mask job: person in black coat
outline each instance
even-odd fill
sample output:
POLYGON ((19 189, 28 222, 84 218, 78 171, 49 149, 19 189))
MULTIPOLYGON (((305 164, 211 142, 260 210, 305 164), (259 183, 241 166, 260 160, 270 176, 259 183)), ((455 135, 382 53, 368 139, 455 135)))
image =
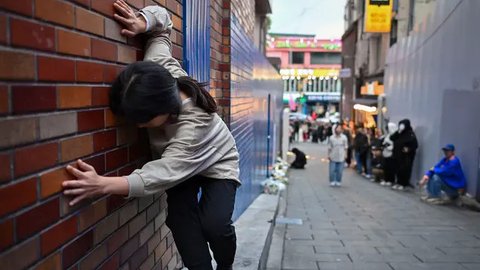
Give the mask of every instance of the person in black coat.
POLYGON ((347 166, 350 167, 352 158, 353 143, 352 142, 352 135, 350 130, 348 127, 348 125, 344 124, 343 133, 347 138, 348 146, 346 160, 347 166))
POLYGON ((319 138, 320 142, 323 142, 325 140, 324 129, 324 125, 322 124, 320 124, 317 129, 317 135, 319 138))
POLYGON ((410 185, 410 180, 412 172, 413 164, 418 146, 418 142, 415 134, 413 130, 409 119, 405 119, 400 121, 398 127, 398 131, 391 136, 391 138, 394 143, 393 155, 397 163, 397 168, 396 172, 397 176, 397 185, 392 188, 402 190, 406 187, 410 185))
POLYGON ((291 168, 298 169, 304 169, 307 162, 306 156, 305 153, 296 148, 293 148, 292 151, 295 155, 295 159, 293 163, 291 164, 291 168))
POLYGON ((367 174, 368 173, 367 168, 367 162, 369 147, 369 143, 367 135, 364 133, 364 129, 362 128, 358 128, 354 139, 353 145, 355 153, 355 157, 357 165, 357 172, 361 174, 363 173, 367 174), (363 171, 362 169, 363 166, 363 171))

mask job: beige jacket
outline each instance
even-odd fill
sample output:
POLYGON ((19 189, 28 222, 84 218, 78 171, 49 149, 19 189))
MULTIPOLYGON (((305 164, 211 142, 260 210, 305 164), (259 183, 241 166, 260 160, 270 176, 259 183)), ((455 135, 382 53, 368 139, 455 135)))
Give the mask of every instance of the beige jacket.
MULTIPOLYGON (((239 175, 239 158, 234 139, 224 122, 216 113, 210 115, 194 104, 191 100, 187 99, 183 103, 180 115, 175 123, 169 125, 165 128, 157 128, 149 129, 150 142, 154 160, 148 163, 127 177, 129 185, 129 197, 136 197, 149 195, 172 187, 196 175, 200 175, 217 179, 229 179, 240 184, 239 175)), ((150 6, 141 10, 141 14, 146 17, 148 34, 152 37, 147 43, 145 61, 153 61, 167 68, 174 77, 187 76, 186 72, 182 69, 178 61, 171 56, 171 42, 169 37, 172 29, 172 22, 166 10, 158 6, 150 6)))

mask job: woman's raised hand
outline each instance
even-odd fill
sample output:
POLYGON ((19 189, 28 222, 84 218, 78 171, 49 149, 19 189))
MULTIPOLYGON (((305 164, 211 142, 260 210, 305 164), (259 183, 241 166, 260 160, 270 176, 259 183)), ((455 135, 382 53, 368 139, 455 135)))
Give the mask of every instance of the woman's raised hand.
POLYGON ((138 17, 135 12, 125 1, 121 0, 117 0, 113 5, 117 12, 114 16, 114 18, 125 26, 125 28, 121 30, 121 34, 129 37, 133 37, 137 35, 146 31, 146 22, 144 17, 140 15, 138 17))

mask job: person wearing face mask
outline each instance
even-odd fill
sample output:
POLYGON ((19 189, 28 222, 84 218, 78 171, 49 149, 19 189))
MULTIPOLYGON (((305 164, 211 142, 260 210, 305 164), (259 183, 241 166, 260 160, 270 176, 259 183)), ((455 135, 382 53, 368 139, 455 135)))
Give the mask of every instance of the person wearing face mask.
POLYGON ((396 123, 390 122, 387 126, 387 133, 384 138, 382 143, 383 151, 382 153, 384 158, 384 180, 380 184, 383 186, 391 186, 395 182, 396 168, 396 162, 393 154, 394 144, 392 137, 398 130, 396 123))
POLYGON ((393 156, 396 161, 397 167, 396 174, 397 180, 397 184, 392 187, 394 189, 403 190, 410 185, 410 181, 412 170, 414 160, 418 146, 418 142, 415 134, 411 126, 409 118, 404 120, 400 121, 398 126, 399 128, 397 132, 390 137, 394 143, 393 156))
POLYGON ((422 197, 422 200, 432 204, 441 204, 450 202, 459 196, 459 190, 465 189, 466 185, 466 179, 461 164, 460 160, 455 154, 455 146, 452 144, 448 144, 442 148, 445 156, 436 165, 426 172, 423 178, 420 182, 420 186, 427 184, 427 188, 428 196, 422 197), (449 199, 441 199, 441 191, 445 192, 449 199))

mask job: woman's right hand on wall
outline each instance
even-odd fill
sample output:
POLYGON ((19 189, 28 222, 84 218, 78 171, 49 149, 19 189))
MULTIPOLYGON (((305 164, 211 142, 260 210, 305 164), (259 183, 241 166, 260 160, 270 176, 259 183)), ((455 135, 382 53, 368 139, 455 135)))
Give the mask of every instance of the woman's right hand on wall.
POLYGON ((117 0, 113 5, 117 13, 114 14, 114 18, 125 26, 125 28, 121 30, 121 34, 129 37, 133 37, 137 35, 146 31, 146 23, 145 19, 142 15, 138 15, 125 1, 121 0, 117 0))

